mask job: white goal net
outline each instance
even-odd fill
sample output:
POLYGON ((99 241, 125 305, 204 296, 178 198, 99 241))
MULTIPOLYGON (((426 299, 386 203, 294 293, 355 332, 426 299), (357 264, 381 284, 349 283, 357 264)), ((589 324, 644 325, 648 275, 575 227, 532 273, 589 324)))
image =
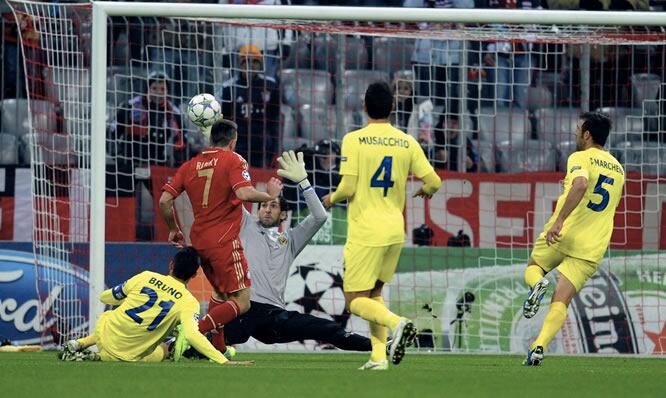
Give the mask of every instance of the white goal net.
MULTIPOLYGON (((93 8, 99 5, 9 1, 23 28, 22 45, 29 96, 31 133, 24 138, 32 156, 35 255, 41 265, 36 285, 44 300, 58 290, 57 299, 43 306, 61 334, 72 336, 84 333, 89 317, 89 272, 93 294, 147 268, 163 272, 173 251, 165 244, 168 231, 155 210, 160 188, 177 166, 206 146, 203 137, 182 113, 190 98, 202 92, 214 94, 222 104, 224 116, 240 124, 238 151, 250 162, 253 180, 261 187, 274 173, 275 158, 284 148, 305 150, 311 180, 321 197, 338 184, 339 145, 344 134, 366 124, 362 98, 369 83, 381 79, 393 85, 396 100, 391 122, 418 140, 445 183, 431 200, 407 198, 406 240, 397 274, 386 295, 392 311, 414 318, 420 331, 418 350, 513 353, 522 351, 538 331, 540 318, 525 321, 520 315, 525 292, 523 272, 531 246, 554 208, 569 153, 575 150, 574 133, 580 111, 601 110, 613 119, 613 130, 606 146, 623 164, 627 173, 626 192, 618 210, 611 247, 600 271, 573 301, 564 327, 550 348, 557 353, 666 353, 665 237, 666 165, 663 88, 666 58, 666 31, 638 13, 628 13, 624 24, 608 25, 589 24, 597 14, 580 12, 581 18, 547 23, 510 23, 506 13, 479 10, 479 24, 460 11, 432 10, 321 8, 320 15, 336 15, 330 20, 302 17, 309 8, 288 7, 274 20, 274 9, 257 6, 145 5, 141 11, 125 2, 106 9, 105 42, 93 40, 93 8), (93 74, 102 67, 106 90, 91 84, 93 74), (91 104, 106 108, 104 127, 91 111, 91 104), (91 227, 91 216, 105 220, 105 230, 91 227)), ((290 271, 286 296, 288 308, 330 318, 359 333, 364 324, 346 314, 341 290, 342 250, 346 234, 346 209, 338 206, 290 271)), ((287 185, 284 195, 291 207, 284 229, 304 218, 308 210, 296 189, 287 185)), ((202 278, 189 285, 203 303, 210 299, 210 286, 202 278)), ((192 218, 186 202, 179 202, 179 217, 186 230, 192 218)), ((276 349, 314 349, 319 343, 293 343, 276 349)), ((269 349, 253 341, 252 349, 269 349)))

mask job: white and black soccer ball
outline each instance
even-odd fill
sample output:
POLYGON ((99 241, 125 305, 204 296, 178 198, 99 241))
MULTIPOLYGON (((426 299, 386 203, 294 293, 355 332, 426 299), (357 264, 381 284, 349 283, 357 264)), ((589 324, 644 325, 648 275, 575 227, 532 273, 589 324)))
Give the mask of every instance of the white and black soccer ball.
POLYGON ((187 108, 187 114, 191 121, 198 127, 203 129, 211 126, 218 120, 222 118, 222 111, 220 103, 216 100, 214 96, 210 94, 205 93, 203 94, 199 94, 193 97, 189 102, 187 108))

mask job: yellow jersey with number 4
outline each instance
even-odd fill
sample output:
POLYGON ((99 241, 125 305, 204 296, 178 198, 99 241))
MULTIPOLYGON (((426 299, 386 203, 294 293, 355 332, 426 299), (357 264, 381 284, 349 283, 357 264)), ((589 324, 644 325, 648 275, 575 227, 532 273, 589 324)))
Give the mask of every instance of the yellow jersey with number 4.
POLYGON ((554 223, 563 205, 576 177, 582 176, 588 180, 588 185, 587 189, 578 205, 566 219, 560 234, 560 242, 554 246, 557 250, 569 256, 593 262, 599 263, 606 251, 613 231, 615 211, 620 201, 625 180, 624 169, 620 164, 609 152, 595 148, 590 148, 586 150, 574 152, 569 156, 567 164, 567 172, 564 182, 564 191, 557 201, 557 205, 554 213, 544 227, 542 238, 554 223))
POLYGON ((198 331, 198 324, 200 307, 198 302, 182 282, 175 278, 150 271, 144 271, 123 283, 102 293, 101 302, 119 306, 106 314, 103 330, 99 330, 99 338, 106 352, 122 361, 136 361, 149 354, 168 336, 178 323, 182 323, 184 332, 192 345, 203 347, 205 355, 219 363, 223 363, 227 361, 198 331))
POLYGON ((388 123, 371 123, 366 127, 346 134, 342 143, 340 175, 357 176, 357 185, 353 197, 349 199, 348 214, 348 228, 347 241, 367 246, 385 246, 404 242, 404 221, 403 212, 405 204, 407 179, 411 173, 420 178, 434 171, 417 141, 411 136, 395 128, 388 123))

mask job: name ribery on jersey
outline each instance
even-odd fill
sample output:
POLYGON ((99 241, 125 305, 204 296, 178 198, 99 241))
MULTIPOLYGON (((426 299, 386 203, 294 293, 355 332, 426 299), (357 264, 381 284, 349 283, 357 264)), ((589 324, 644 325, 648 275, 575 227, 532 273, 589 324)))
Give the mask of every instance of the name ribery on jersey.
POLYGON ((200 170, 206 168, 215 167, 217 164, 219 159, 217 158, 212 158, 211 160, 204 162, 197 162, 196 166, 196 170, 200 170))

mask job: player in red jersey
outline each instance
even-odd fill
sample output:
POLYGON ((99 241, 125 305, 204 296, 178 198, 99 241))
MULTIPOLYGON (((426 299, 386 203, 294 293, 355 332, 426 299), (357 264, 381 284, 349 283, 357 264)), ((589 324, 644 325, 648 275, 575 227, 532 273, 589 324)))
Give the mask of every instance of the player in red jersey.
POLYGON ((210 137, 211 146, 181 166, 172 180, 162 187, 163 192, 159 202, 160 212, 169 228, 169 242, 178 247, 184 247, 184 237, 177 224, 173 208, 174 200, 185 190, 193 207, 194 219, 190 234, 192 246, 198 251, 202 259, 202 267, 208 280, 214 288, 207 315, 201 319, 199 326, 201 333, 214 332, 213 344, 224 353, 225 349, 223 333, 223 326, 248 310, 250 306, 250 280, 247 270, 247 264, 239 238, 242 215, 242 201, 265 202, 278 198, 282 189, 282 183, 276 178, 270 179, 266 192, 257 191, 252 185, 247 162, 234 151, 237 139, 237 126, 233 121, 221 120, 212 125, 210 137))

